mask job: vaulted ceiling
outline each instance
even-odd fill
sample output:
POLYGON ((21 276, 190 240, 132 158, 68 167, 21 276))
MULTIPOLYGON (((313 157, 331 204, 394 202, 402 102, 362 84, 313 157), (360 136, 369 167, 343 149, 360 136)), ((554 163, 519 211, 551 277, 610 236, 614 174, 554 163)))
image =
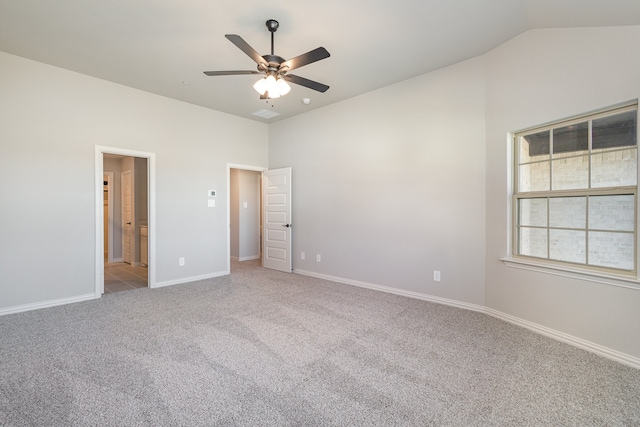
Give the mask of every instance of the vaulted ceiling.
POLYGON ((113 82, 239 116, 264 122, 275 121, 333 103, 480 55, 530 29, 560 27, 640 25, 640 0, 322 0, 223 1, 209 0, 0 0, 0 50, 113 82), (256 70, 256 63, 225 38, 225 34, 238 34, 262 55, 270 53, 270 35, 265 26, 266 19, 277 19, 281 25, 275 35, 275 54, 288 59, 321 46, 330 51, 331 57, 296 70, 295 74, 331 86, 324 94, 294 84, 286 97, 270 101, 260 100, 252 86, 259 76, 249 75, 206 77, 204 70, 256 70), (265 108, 280 114, 271 120, 257 117, 251 113, 265 108), (308 105, 301 103, 302 98, 311 98, 308 105))

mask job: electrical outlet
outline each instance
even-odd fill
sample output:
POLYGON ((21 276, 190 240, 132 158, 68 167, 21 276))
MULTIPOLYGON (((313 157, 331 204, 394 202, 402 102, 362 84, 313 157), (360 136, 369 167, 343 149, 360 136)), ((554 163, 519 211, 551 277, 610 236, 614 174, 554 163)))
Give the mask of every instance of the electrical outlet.
POLYGON ((301 252, 300 256, 301 260, 305 260, 306 254, 305 256, 305 252, 301 252))
POLYGON ((441 281, 441 275, 440 271, 436 270, 434 270, 433 275, 433 280, 437 282, 441 281))
POLYGON ((179 260, 179 266, 184 266, 185 264, 185 259, 184 257, 180 257, 179 260))
POLYGON ((320 263, 321 261, 321 256, 322 255, 318 254, 316 256, 316 262, 320 263))

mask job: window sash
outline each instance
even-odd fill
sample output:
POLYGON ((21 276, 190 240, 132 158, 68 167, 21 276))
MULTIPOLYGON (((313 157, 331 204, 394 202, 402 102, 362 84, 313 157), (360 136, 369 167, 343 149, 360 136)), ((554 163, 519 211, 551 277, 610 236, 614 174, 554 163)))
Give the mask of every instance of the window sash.
MULTIPOLYGON (((608 273, 628 275, 637 275, 638 257, 638 199, 637 195, 638 181, 638 122, 636 118, 636 136, 635 145, 616 146, 602 149, 593 150, 593 121, 631 111, 637 113, 637 103, 552 124, 523 131, 514 135, 514 191, 512 199, 512 256, 542 261, 557 265, 578 265, 588 269, 608 273), (632 196, 633 204, 633 229, 624 229, 612 229, 592 227, 589 221, 590 198, 601 196, 632 196), (632 150, 635 162, 635 185, 597 186, 592 156, 604 153, 626 152, 629 156, 628 150, 632 150), (572 197, 584 198, 586 204, 584 226, 562 226, 552 225, 549 210, 553 200, 572 197), (583 188, 554 189, 554 161, 579 158, 586 158, 586 186, 583 179, 580 183, 583 188), (553 139, 555 130, 581 124, 583 130, 585 122, 588 127, 588 148, 582 151, 554 153, 553 139), (615 266, 599 260, 590 253, 590 242, 593 238, 593 254, 596 254, 598 233, 620 241, 621 252, 633 251, 631 256, 620 256, 628 261, 615 266), (521 223, 520 208, 522 200, 546 199, 546 225, 521 223), (529 176, 529 191, 520 191, 521 168, 544 163, 549 165, 539 179, 548 180, 548 186, 545 190, 543 185, 533 185, 532 180, 536 177, 529 176), (538 247, 523 254, 521 235, 525 233, 546 234, 546 248, 538 247), (536 148, 538 152, 525 161, 521 161, 522 138, 536 133, 539 142, 536 148), (571 251, 560 254, 552 245, 552 235, 563 237, 567 243, 575 243, 579 250, 572 258, 571 251), (548 132, 549 136, 546 143, 544 132, 548 132), (627 246, 632 240, 632 248, 627 246)), ((533 150, 530 145, 524 148, 533 150)), ((580 136, 584 137, 584 130, 580 136)))

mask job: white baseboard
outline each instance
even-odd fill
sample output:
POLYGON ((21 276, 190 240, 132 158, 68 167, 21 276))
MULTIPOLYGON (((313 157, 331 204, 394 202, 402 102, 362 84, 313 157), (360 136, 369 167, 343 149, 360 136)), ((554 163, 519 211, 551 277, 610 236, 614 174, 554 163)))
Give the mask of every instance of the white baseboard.
POLYGON ((428 295, 415 292, 368 283, 359 281, 321 274, 304 270, 295 269, 294 273, 318 278, 334 282, 346 284, 370 289, 423 300, 479 312, 485 312, 485 307, 484 306, 428 295))
POLYGON ((9 307, 0 309, 0 316, 5 315, 23 312, 51 307, 73 303, 85 301, 100 298, 100 296, 96 296, 94 293, 67 298, 63 298, 16 306, 9 307))
POLYGON ((294 273, 318 278, 334 282, 366 288, 408 297, 470 310, 484 313, 486 314, 546 336, 629 366, 640 369, 640 358, 635 357, 565 333, 492 309, 488 307, 429 295, 352 280, 303 270, 295 269, 294 273))
POLYGON ((157 288, 179 284, 187 283, 196 281, 203 280, 224 276, 230 273, 226 271, 222 271, 224 272, 219 272, 197 276, 187 277, 168 281, 156 282, 153 288, 157 288))
POLYGON ((640 369, 640 358, 635 357, 583 339, 519 318, 487 307, 485 313, 497 318, 546 336, 568 344, 635 368, 640 369))

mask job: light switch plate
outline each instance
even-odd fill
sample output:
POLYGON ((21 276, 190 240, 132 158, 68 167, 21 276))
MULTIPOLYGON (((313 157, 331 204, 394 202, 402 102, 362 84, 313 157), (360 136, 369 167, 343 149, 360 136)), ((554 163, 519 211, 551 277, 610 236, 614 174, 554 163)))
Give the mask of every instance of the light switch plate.
POLYGON ((216 197, 216 190, 208 190, 208 197, 216 197))
POLYGON ((208 199, 207 202, 208 202, 207 206, 210 207, 215 207, 215 199, 208 199))

